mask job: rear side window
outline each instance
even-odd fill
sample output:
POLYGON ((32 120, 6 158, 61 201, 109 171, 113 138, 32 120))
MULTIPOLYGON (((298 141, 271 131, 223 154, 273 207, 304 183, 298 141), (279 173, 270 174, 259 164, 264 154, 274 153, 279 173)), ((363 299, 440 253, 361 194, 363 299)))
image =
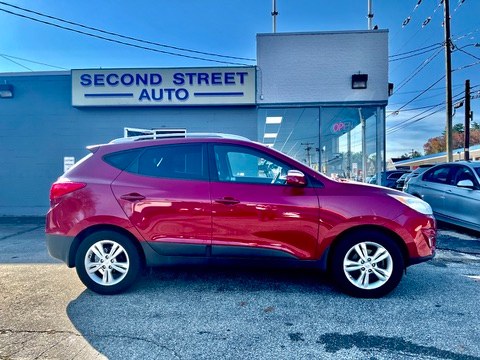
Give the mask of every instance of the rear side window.
POLYGON ((133 150, 121 151, 106 155, 103 158, 104 161, 113 166, 121 170, 125 170, 138 156, 144 149, 135 149, 133 150))
POLYGON ((164 178, 208 180, 208 168, 206 162, 206 148, 204 144, 183 144, 179 145, 165 145, 145 148, 141 155, 132 163, 128 167, 126 171, 146 176, 164 178))

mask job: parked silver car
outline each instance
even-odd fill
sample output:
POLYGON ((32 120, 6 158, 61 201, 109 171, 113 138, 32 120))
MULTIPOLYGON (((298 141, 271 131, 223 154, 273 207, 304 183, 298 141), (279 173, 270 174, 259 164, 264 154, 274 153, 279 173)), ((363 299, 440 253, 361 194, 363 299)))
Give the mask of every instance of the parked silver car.
POLYGON ((408 193, 420 197, 432 207, 435 216, 438 220, 474 230, 480 231, 480 162, 460 161, 460 162, 440 164, 432 167, 419 176, 411 178, 404 190, 408 193))
POLYGON ((411 179, 418 176, 423 173, 435 164, 423 164, 425 165, 421 165, 413 171, 409 173, 406 174, 404 180, 403 178, 403 183, 399 184, 399 180, 397 180, 397 189, 405 191, 405 189, 407 185, 410 180, 411 179), (402 188, 399 189, 399 185, 402 185, 402 188))

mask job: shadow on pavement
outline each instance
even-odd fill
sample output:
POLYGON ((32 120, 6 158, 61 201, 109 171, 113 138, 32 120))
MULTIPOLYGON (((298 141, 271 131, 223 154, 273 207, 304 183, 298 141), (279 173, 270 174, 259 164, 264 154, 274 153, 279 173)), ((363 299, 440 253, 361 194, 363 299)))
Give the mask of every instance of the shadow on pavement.
POLYGON ((439 221, 438 227, 437 248, 441 250, 447 250, 474 255, 480 255, 480 233, 475 231, 448 224, 439 221))
POLYGON ((84 338, 99 352, 108 358, 137 358, 141 359, 158 358, 223 358, 227 354, 232 358, 257 358, 271 354, 272 358, 276 356, 294 356, 296 350, 292 346, 303 339, 303 331, 311 331, 313 336, 322 329, 342 329, 342 324, 358 319, 358 311, 367 313, 374 312, 384 314, 385 308, 394 303, 401 303, 410 308, 411 296, 407 293, 416 287, 415 297, 431 296, 427 283, 434 281, 420 271, 419 275, 409 276, 408 285, 404 280, 393 293, 381 299, 372 300, 351 298, 339 292, 332 287, 324 274, 312 269, 282 269, 244 268, 217 266, 180 266, 178 267, 158 268, 147 274, 127 293, 111 296, 102 296, 87 290, 67 306, 67 314, 72 323, 84 338), (338 318, 340 312, 347 312, 352 319, 338 318), (269 353, 275 349, 280 353, 269 353))

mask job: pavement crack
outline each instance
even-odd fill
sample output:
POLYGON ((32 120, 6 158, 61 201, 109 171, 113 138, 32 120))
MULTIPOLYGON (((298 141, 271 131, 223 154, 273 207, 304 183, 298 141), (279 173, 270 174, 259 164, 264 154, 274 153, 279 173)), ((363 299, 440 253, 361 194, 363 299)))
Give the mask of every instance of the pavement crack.
POLYGON ((65 338, 61 339, 63 340, 57 341, 49 347, 47 348, 43 351, 37 356, 33 359, 35 360, 40 358, 49 351, 55 347, 63 341, 65 340, 65 338))
POLYGON ((77 336, 83 336, 79 334, 72 331, 64 330, 55 330, 51 329, 45 330, 24 330, 4 329, 0 329, 0 335, 5 334, 19 334, 23 333, 32 334, 67 334, 77 336))
POLYGON ((1 237, 0 236, 0 241, 3 240, 10 238, 27 233, 32 232, 39 229, 45 227, 43 226, 36 226, 36 227, 20 231, 17 232, 13 234, 8 235, 1 237))
POLYGON ((94 337, 105 338, 114 338, 130 340, 137 341, 141 341, 146 343, 151 344, 161 349, 167 350, 168 351, 172 353, 175 358, 180 359, 181 359, 181 356, 173 349, 172 349, 153 340, 135 336, 124 335, 104 334, 91 334, 90 336, 94 337))
MULTIPOLYGON (((91 338, 109 338, 139 341, 154 345, 158 348, 171 352, 174 358, 179 359, 183 358, 174 350, 153 340, 136 336, 125 335, 109 334, 93 334, 91 333, 83 335, 72 331, 64 330, 56 330, 52 329, 44 330, 24 330, 4 329, 0 329, 0 335, 7 334, 57 334, 70 335, 85 338, 87 338, 89 343, 91 343, 91 338)), ((59 343, 56 343, 44 351, 38 356, 41 356, 49 350, 57 345, 59 343)))

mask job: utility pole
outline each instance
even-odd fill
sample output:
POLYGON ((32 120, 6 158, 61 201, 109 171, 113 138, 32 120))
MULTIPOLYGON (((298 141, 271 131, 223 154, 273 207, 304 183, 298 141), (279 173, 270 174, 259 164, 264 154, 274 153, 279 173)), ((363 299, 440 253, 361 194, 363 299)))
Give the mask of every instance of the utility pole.
POLYGON ((311 166, 311 155, 310 151, 313 149, 311 145, 313 145, 313 143, 309 142, 305 143, 302 143, 300 144, 305 146, 305 148, 307 159, 307 164, 310 168, 311 166))
POLYGON ((276 27, 277 29, 276 22, 276 18, 278 15, 276 0, 272 0, 272 10, 271 14, 273 19, 273 33, 276 33, 276 27))
POLYGON ((373 15, 372 1, 374 0, 368 0, 368 12, 367 16, 368 20, 368 30, 372 30, 373 28, 373 21, 374 13, 373 15))
POLYGON ((450 17, 449 0, 444 0, 444 28, 445 54, 446 76, 446 144, 447 162, 453 162, 452 135, 452 120, 453 116, 452 101, 452 84, 451 57, 451 44, 452 46, 450 31, 450 17))
POLYGON ((470 80, 466 80, 465 83, 465 118, 464 141, 464 159, 468 161, 469 160, 470 160, 469 148, 470 142, 470 123, 471 119, 470 102, 470 80))

